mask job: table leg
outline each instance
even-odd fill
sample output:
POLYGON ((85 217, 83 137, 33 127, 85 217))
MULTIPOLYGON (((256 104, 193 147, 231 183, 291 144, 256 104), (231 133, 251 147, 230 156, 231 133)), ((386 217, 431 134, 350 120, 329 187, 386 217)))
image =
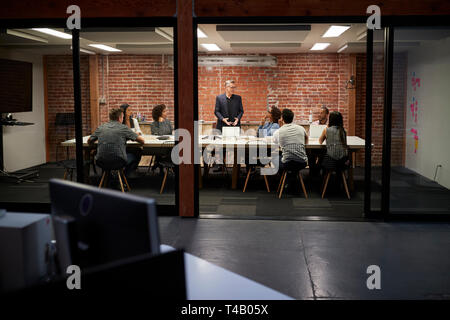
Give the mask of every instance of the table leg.
MULTIPOLYGON (((198 182, 199 189, 202 189, 203 185, 202 169, 201 165, 198 166, 199 170, 198 168, 199 172, 199 176, 198 178, 199 180, 199 184, 198 182)), ((204 168, 206 171, 205 165, 204 168)))
POLYGON ((233 166, 232 173, 232 184, 231 188, 233 189, 237 189, 238 179, 239 178, 240 166, 237 162, 237 150, 235 147, 234 152, 233 166))
MULTIPOLYGON (((348 178, 348 186, 351 192, 355 191, 354 190, 354 178, 353 174, 354 162, 352 162, 349 168, 348 173, 349 177, 348 178)), ((355 153, 353 152, 351 152, 351 159, 355 153)))
POLYGON ((90 184, 90 182, 91 182, 89 177, 90 175, 90 166, 91 152, 91 148, 84 148, 84 160, 87 160, 83 162, 85 163, 83 170, 84 176, 84 181, 86 184, 90 184))

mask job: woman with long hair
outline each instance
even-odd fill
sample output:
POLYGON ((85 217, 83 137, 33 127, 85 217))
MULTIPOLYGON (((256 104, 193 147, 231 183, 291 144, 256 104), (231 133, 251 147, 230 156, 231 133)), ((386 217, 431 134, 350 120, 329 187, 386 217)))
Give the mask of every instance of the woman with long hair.
POLYGON ((350 162, 348 155, 348 147, 346 141, 347 137, 346 132, 343 126, 343 117, 341 113, 336 111, 334 111, 329 114, 329 120, 328 127, 324 129, 319 139, 319 143, 321 144, 326 141, 327 150, 326 154, 322 163, 323 167, 328 170, 343 170, 349 166, 350 162))

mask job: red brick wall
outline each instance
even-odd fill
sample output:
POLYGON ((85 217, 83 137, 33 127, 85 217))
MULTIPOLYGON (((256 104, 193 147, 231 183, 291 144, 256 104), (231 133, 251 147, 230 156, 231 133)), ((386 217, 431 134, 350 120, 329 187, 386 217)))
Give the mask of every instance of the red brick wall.
POLYGON ((216 121, 214 114, 215 96, 225 92, 224 82, 229 79, 234 79, 237 85, 236 94, 241 95, 243 100, 244 112, 243 121, 259 121, 264 113, 268 105, 276 105, 280 108, 289 108, 293 110, 297 120, 307 121, 312 109, 314 121, 318 118, 319 108, 323 103, 333 110, 337 110, 343 113, 346 127, 348 124, 348 92, 345 88, 345 82, 347 78, 348 66, 348 55, 328 54, 286 54, 284 55, 275 55, 277 59, 277 67, 246 67, 242 66, 224 67, 213 67, 199 66, 198 73, 199 97, 199 119, 216 121))
POLYGON ((153 121, 151 117, 151 113, 152 109, 155 105, 163 103, 168 107, 168 117, 173 123, 174 119, 174 78, 173 67, 168 67, 168 55, 111 55, 99 57, 99 68, 98 72, 99 82, 99 98, 103 95, 106 99, 106 105, 100 105, 100 120, 102 123, 108 121, 108 113, 109 109, 118 107, 124 103, 128 103, 133 113, 140 113, 146 117, 149 121, 153 121), (104 84, 102 90, 102 74, 104 74, 104 84))
MULTIPOLYGON (((407 57, 406 53, 395 53, 394 58, 393 89, 393 95, 392 136, 392 150, 391 165, 395 166, 404 164, 404 153, 403 151, 405 138, 404 133, 404 119, 406 91, 407 61, 407 57)), ((382 53, 374 54, 373 73, 372 100, 372 142, 374 146, 372 150, 372 166, 381 166, 382 160, 383 128, 384 96, 384 58, 382 53)), ((365 138, 365 103, 366 71, 366 58, 365 54, 357 54, 357 68, 356 83, 357 87, 356 96, 356 135, 365 138)), ((363 165, 364 161, 364 153, 358 153, 357 163, 363 165)))
MULTIPOLYGON (((72 55, 56 55, 54 56, 46 56, 48 101, 48 116, 49 126, 48 133, 49 139, 50 161, 63 160, 66 158, 66 149, 58 146, 61 142, 66 140, 66 128, 70 139, 74 137, 74 125, 68 126, 55 126, 56 113, 63 113, 74 112, 73 83, 72 55)), ((90 123, 89 86, 89 63, 87 57, 82 56, 80 60, 81 80, 82 107, 83 135, 87 135, 91 132, 90 123)), ((74 148, 69 148, 71 158, 75 156, 74 148)))
MULTIPOLYGON (((199 119, 215 121, 214 110, 215 96, 224 92, 224 81, 233 78, 237 83, 236 94, 242 95, 244 108, 244 121, 258 122, 268 105, 276 105, 281 108, 291 108, 296 115, 296 120, 308 120, 310 109, 317 120, 320 105, 325 104, 332 110, 338 110, 343 114, 346 128, 348 125, 348 91, 345 87, 345 82, 348 78, 348 54, 287 54, 277 56, 277 67, 210 67, 200 66, 198 70, 199 102, 199 119)), ((131 105, 133 112, 144 114, 151 122, 151 110, 154 105, 164 102, 169 108, 169 120, 174 121, 174 105, 173 68, 168 66, 168 57, 159 55, 112 55, 100 57, 98 65, 99 97, 105 96, 106 104, 100 106, 100 119, 102 123, 108 121, 108 112, 110 108, 117 107, 126 102, 131 105)), ((73 112, 73 88, 71 56, 47 56, 49 116, 50 158, 53 162, 56 158, 56 145, 65 139, 65 127, 54 127, 56 112, 73 112)), ((403 150, 404 136, 404 106, 406 67, 406 55, 396 55, 394 69, 393 131, 392 160, 393 165, 402 164, 404 160, 403 150)), ((373 106, 373 140, 372 165, 377 166, 381 164, 383 129, 384 69, 383 59, 379 60, 374 55, 373 106)), ((355 128, 357 136, 365 138, 365 54, 357 54, 356 79, 356 118, 355 128)), ((91 133, 89 101, 89 66, 87 57, 81 56, 81 65, 83 122, 83 135, 91 133)), ((357 165, 363 165, 364 160, 363 152, 358 152, 357 165)), ((64 150, 59 148, 58 160, 64 158, 64 150)), ((73 125, 69 130, 69 137, 74 137, 73 125)))

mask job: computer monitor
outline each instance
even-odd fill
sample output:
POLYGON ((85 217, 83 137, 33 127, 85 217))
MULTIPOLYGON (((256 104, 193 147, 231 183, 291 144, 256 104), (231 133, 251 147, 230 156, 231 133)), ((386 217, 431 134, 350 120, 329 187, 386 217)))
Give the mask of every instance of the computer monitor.
POLYGON ((310 125, 309 134, 309 138, 314 139, 319 139, 323 131, 327 126, 328 125, 310 125))
POLYGON ((225 137, 239 137, 240 135, 240 127, 222 127, 222 135, 225 137))
POLYGON ((73 182, 56 179, 50 179, 50 185, 51 211, 57 244, 59 261, 61 270, 65 270, 69 265, 74 264, 84 268, 96 266, 126 258, 144 254, 160 254, 160 241, 155 200, 123 193, 117 191, 98 188, 73 182))

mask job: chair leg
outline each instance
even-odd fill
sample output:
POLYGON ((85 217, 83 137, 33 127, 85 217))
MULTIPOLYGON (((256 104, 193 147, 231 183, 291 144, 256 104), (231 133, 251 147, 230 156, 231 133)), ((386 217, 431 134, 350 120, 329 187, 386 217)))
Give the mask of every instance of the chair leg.
POLYGON ((301 184, 302 189, 306 199, 308 198, 308 197, 304 183, 300 170, 299 172, 299 176, 301 184))
POLYGON ((117 173, 121 189, 122 192, 125 192, 124 189, 121 176, 120 171, 117 171, 117 173))
POLYGON ((265 182, 268 194, 269 192, 270 194, 270 190, 268 180, 266 175, 263 175, 265 182))
POLYGON ((251 171, 251 169, 249 168, 246 178, 243 190, 244 193, 246 190, 246 189, 250 175, 251 171))
POLYGON ((70 169, 69 172, 70 177, 70 181, 74 180, 73 179, 73 169, 70 169))
POLYGON ((131 189, 124 173, 123 169, 121 169, 119 173, 120 174, 121 174, 125 183, 127 187, 127 191, 131 191, 131 189))
POLYGON ((149 173, 151 168, 152 168, 153 157, 155 156, 151 155, 150 157, 149 166, 148 164, 147 175, 149 173))
POLYGON ((351 199, 350 196, 346 180, 345 176, 344 171, 341 172, 343 180, 346 193, 349 200, 351 199))
POLYGON ((169 169, 167 168, 165 172, 161 187, 160 192, 161 195, 164 189, 168 173, 169 169))
POLYGON ((277 195, 279 193, 283 178, 284 174, 284 170, 281 174, 281 178, 279 184, 277 188, 277 193, 276 191, 277 195))
POLYGON ((331 171, 329 172, 327 173, 329 174, 327 174, 324 186, 322 194, 322 199, 323 199, 325 194, 329 179, 331 175, 331 171))
POLYGON ((279 198, 280 200, 284 189, 285 182, 287 175, 287 171, 285 171, 283 175, 282 181, 283 180, 280 191, 279 196, 279 198))
POLYGON ((98 187, 101 188, 105 179, 106 173, 106 171, 103 171, 103 172, 100 183, 98 187))
POLYGON ((63 180, 66 180, 68 173, 68 169, 65 169, 64 174, 63 180))

